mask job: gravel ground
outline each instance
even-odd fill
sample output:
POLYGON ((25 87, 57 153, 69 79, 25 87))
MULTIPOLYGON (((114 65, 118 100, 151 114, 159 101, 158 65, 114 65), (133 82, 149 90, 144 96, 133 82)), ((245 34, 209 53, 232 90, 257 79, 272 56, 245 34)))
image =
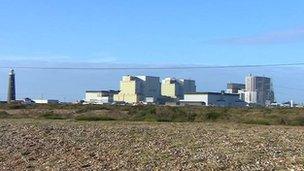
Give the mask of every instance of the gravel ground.
POLYGON ((0 123, 0 170, 304 170, 304 127, 263 126, 213 123, 150 123, 128 122, 85 122, 42 120, 25 120, 17 119, 13 120, 3 119, 0 123))

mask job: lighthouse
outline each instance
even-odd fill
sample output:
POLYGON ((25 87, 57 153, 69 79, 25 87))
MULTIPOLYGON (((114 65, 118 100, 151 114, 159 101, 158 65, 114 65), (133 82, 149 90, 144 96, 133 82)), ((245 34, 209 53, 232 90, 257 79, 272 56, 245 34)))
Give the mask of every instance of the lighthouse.
POLYGON ((16 96, 15 83, 15 73, 13 69, 11 69, 9 73, 9 79, 8 90, 7 103, 10 103, 16 100, 16 96))

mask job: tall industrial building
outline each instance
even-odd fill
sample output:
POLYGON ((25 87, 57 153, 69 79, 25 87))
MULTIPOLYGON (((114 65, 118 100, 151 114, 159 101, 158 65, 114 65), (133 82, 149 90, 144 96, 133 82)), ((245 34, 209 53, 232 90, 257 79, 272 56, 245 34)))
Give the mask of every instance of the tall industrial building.
POLYGON ((164 96, 172 98, 183 99, 185 93, 192 93, 196 92, 196 85, 194 80, 182 79, 168 78, 164 78, 166 79, 162 80, 161 89, 161 95, 164 96))
POLYGON ((137 103, 141 101, 147 101, 148 98, 150 102, 152 98, 153 102, 157 101, 160 96, 160 81, 159 77, 145 76, 123 76, 121 81, 120 82, 120 90, 119 94, 114 95, 114 101, 120 102, 133 103, 137 103))
POLYGON ((151 97, 155 99, 156 101, 161 95, 161 88, 160 79, 159 77, 147 76, 136 76, 142 81, 143 87, 143 92, 144 98, 148 98, 147 97, 151 98, 151 97))
POLYGON ((10 103, 16 100, 15 80, 15 74, 13 69, 11 69, 9 73, 9 78, 8 91, 7 102, 10 103))
POLYGON ((273 90, 271 78, 258 76, 253 76, 251 75, 246 77, 245 82, 246 87, 245 90, 245 101, 250 104, 267 105, 269 105, 274 102, 274 92, 273 90))

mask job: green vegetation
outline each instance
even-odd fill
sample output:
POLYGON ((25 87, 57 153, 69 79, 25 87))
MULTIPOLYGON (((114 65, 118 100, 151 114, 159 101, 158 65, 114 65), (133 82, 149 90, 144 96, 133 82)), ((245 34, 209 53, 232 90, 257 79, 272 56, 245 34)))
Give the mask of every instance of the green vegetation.
POLYGON ((149 106, 128 106, 92 105, 32 105, 2 104, 0 107, 3 110, 0 113, 0 118, 31 118, 54 119, 70 119, 78 121, 110 121, 114 120, 127 121, 163 122, 219 122, 240 123, 266 125, 283 125, 304 126, 304 109, 298 108, 239 108, 201 107, 186 106, 184 107, 156 106, 151 105, 149 106))

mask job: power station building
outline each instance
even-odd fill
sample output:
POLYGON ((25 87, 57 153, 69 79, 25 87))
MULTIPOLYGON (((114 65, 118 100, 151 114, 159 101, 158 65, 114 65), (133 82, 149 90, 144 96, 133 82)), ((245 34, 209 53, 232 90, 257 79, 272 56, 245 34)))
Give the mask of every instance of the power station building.
POLYGON ((177 79, 173 78, 164 78, 166 79, 162 80, 161 87, 161 95, 164 96, 172 98, 181 98, 183 97, 182 88, 182 87, 180 83, 177 79))
POLYGON ((274 101, 274 94, 271 79, 267 77, 253 76, 247 76, 245 80, 245 84, 235 83, 228 83, 226 93, 225 91, 219 92, 196 92, 196 84, 194 80, 186 79, 166 78, 161 81, 159 77, 147 76, 123 76, 120 82, 120 91, 86 91, 86 95, 85 102, 87 103, 100 104, 116 102, 131 103, 131 104, 138 103, 151 103, 166 104, 167 102, 185 104, 194 104, 210 106, 222 106, 241 107, 249 104, 258 105, 271 105, 274 101))
POLYGON ((85 103, 88 104, 106 104, 113 103, 114 101, 114 95, 119 93, 119 91, 110 90, 108 91, 102 90, 100 91, 86 91, 85 98, 85 103))
POLYGON ((245 82, 246 86, 245 91, 245 101, 250 104, 254 104, 263 105, 261 106, 269 105, 274 102, 274 93, 271 78, 258 76, 253 76, 251 75, 246 77, 245 82))
POLYGON ((167 97, 178 99, 183 99, 185 93, 192 93, 196 92, 196 85, 194 80, 184 79, 166 78, 162 80, 161 87, 161 95, 167 97))
POLYGON ((226 93, 240 93, 240 91, 244 91, 246 86, 244 85, 246 84, 236 83, 229 83, 228 82, 227 87, 226 93))
POLYGON ((161 96, 160 91, 161 93, 160 81, 159 77, 147 76, 123 76, 121 81, 120 82, 120 91, 118 94, 114 95, 114 101, 119 102, 133 103, 144 102, 148 101, 151 102, 151 101, 156 102, 161 96))

